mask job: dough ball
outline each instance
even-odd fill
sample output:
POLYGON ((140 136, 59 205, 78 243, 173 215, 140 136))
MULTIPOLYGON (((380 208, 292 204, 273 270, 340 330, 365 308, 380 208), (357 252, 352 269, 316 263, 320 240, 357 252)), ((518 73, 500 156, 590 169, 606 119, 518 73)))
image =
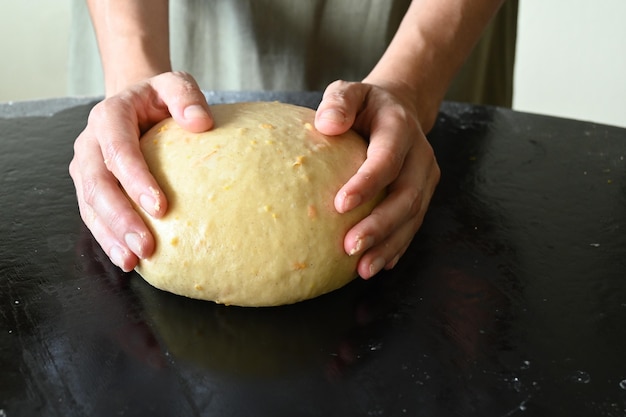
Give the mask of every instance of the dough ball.
POLYGON ((137 208, 156 239, 156 250, 149 259, 141 260, 136 270, 151 286, 180 295, 229 305, 250 306, 270 306, 295 303, 338 289, 356 277, 357 257, 348 256, 342 247, 345 234, 354 225, 368 215, 382 196, 348 213, 340 214, 334 209, 334 198, 339 189, 355 173, 366 157, 366 142, 353 131, 333 138, 323 135, 314 128, 314 111, 307 108, 274 102, 254 102, 211 106, 216 125, 211 131, 197 134, 183 130, 171 119, 162 121, 143 136, 140 145, 148 166, 168 199, 168 212, 160 219, 154 219, 137 208))

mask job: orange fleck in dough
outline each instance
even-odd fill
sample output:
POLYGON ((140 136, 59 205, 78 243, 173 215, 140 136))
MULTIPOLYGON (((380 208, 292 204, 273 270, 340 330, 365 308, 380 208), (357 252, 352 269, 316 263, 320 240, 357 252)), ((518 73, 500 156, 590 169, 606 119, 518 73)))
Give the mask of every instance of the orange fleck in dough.
POLYGON ((272 124, 266 123, 261 123, 259 126, 263 129, 273 129, 275 128, 272 124))
POLYGON ((173 237, 170 242, 171 245, 173 246, 177 246, 179 242, 179 238, 177 237, 173 237))
POLYGON ((304 126, 305 129, 310 131, 313 130, 313 125, 311 123, 307 122, 305 122, 303 126, 304 126))
POLYGON ((317 219, 318 215, 318 213, 316 208, 313 204, 309 204, 307 208, 307 215, 310 219, 314 220, 317 219))
POLYGON ((195 284, 194 287, 194 289, 198 291, 202 291, 203 289, 203 287, 199 284, 195 284))
POLYGON ((167 124, 163 124, 165 125, 160 126, 157 131, 159 133, 163 132, 169 129, 169 125, 167 124))
POLYGON ((294 167, 302 165, 304 160, 304 156, 301 155, 296 157, 296 161, 293 164, 294 167))
POLYGON ((307 268, 307 264, 302 262, 295 262, 293 265, 293 269, 296 270, 303 270, 307 268))

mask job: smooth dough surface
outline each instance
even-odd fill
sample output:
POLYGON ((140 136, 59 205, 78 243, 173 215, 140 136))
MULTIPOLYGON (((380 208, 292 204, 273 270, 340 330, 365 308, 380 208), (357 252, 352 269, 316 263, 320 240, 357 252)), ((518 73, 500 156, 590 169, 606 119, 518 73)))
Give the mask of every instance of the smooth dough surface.
POLYGON ((168 212, 160 219, 154 219, 137 208, 156 238, 156 252, 148 259, 140 261, 136 269, 145 280, 157 288, 188 297, 241 306, 268 306, 288 304, 315 297, 341 287, 356 277, 357 257, 349 257, 342 248, 346 231, 371 212, 380 197, 348 213, 340 214, 334 208, 334 198, 339 189, 359 168, 366 156, 366 142, 352 131, 337 137, 324 136, 314 129, 314 110, 276 102, 256 102, 216 105, 211 107, 215 122, 213 130, 197 134, 185 131, 170 118, 155 126, 142 137, 140 145, 148 166, 168 199, 168 212))

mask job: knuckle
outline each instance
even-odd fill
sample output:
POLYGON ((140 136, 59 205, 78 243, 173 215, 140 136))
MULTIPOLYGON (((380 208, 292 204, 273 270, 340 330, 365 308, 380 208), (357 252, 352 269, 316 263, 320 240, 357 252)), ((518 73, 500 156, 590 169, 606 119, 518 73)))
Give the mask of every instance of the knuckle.
POLYGON ((434 182, 435 185, 438 184, 441 178, 441 169, 439 165, 435 159, 434 164, 433 162, 432 175, 434 182))
POLYGON ((94 205, 98 192, 98 181, 92 177, 83 178, 82 183, 82 199, 87 205, 92 207, 94 205))
POLYGON ((77 166, 76 157, 73 157, 68 166, 68 171, 71 178, 76 182, 77 174, 77 166))
POLYGON ((420 189, 413 189, 408 196, 409 200, 408 205, 408 212, 409 218, 413 218, 421 214, 423 206, 423 198, 424 192, 420 189))
POLYGON ((327 91, 333 91, 331 92, 344 90, 352 83, 341 79, 338 79, 329 84, 327 88, 327 91))
POLYGON ((185 71, 179 70, 175 70, 177 71, 172 71, 170 74, 175 77, 177 77, 186 80, 192 79, 192 78, 191 74, 185 71))
POLYGON ((81 202, 79 200, 79 213, 82 220, 88 228, 93 229, 94 225, 95 220, 96 222, 96 217, 95 213, 91 207, 87 206, 86 206, 81 202))
POLYGON ((83 133, 74 141, 73 148, 74 153, 72 158, 69 164, 68 169, 70 175, 75 181, 79 176, 80 164, 78 155, 80 155, 84 146, 84 141, 86 140, 83 133))
POLYGON ((96 104, 91 110, 89 114, 88 121, 89 124, 93 123, 94 121, 107 118, 111 111, 111 108, 115 106, 115 103, 121 101, 115 97, 111 97, 104 100, 96 104))
POLYGON ((326 89, 323 97, 325 102, 331 102, 336 104, 340 104, 344 103, 348 101, 350 96, 350 86, 354 84, 354 83, 348 81, 340 80, 336 80, 330 84, 326 89))
MULTIPOLYGON (((405 160, 405 154, 398 149, 396 149, 389 144, 382 146, 376 146, 376 148, 371 148, 368 157, 379 166, 384 167, 385 176, 387 181, 385 182, 389 182, 400 174, 405 160)), ((371 169, 364 166, 363 173, 371 173, 371 169)))
POLYGON ((95 119, 99 119, 102 115, 104 111, 103 109, 106 105, 107 100, 106 99, 96 104, 90 111, 88 117, 88 125, 92 123, 95 119))
POLYGON ((126 90, 125 92, 105 99, 95 105, 91 110, 88 117, 88 129, 98 129, 98 126, 107 126, 110 130, 110 126, 116 126, 112 121, 117 119, 121 115, 129 115, 133 113, 133 103, 132 92, 126 90))
POLYGON ((180 85, 183 92, 184 93, 194 92, 199 89, 196 81, 193 76, 189 73, 184 71, 175 71, 172 75, 180 80, 180 85))
POLYGON ((342 105, 347 101, 347 94, 345 90, 334 90, 325 96, 324 99, 325 100, 327 104, 342 105))
POLYGON ((391 227, 389 216, 385 212, 380 205, 374 208, 370 214, 368 221, 371 229, 369 232, 378 236, 380 233, 385 234, 387 230, 391 227))
POLYGON ((119 211, 109 211, 107 218, 108 218, 107 222, 111 230, 116 230, 120 231, 127 230, 129 225, 128 217, 125 212, 119 211))
POLYGON ((112 140, 102 145, 102 150, 104 158, 104 162, 108 169, 111 170, 111 167, 119 166, 125 152, 126 148, 125 143, 119 140, 112 140))

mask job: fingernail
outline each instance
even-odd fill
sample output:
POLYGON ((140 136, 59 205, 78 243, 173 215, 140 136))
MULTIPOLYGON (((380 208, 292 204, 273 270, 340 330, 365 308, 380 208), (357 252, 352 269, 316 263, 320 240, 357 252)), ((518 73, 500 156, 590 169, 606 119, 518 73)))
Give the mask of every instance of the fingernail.
POLYGON ((375 275, 382 270, 386 263, 384 258, 377 258, 370 264, 369 269, 370 277, 374 276, 375 275))
POLYGON ((322 112, 319 117, 319 120, 325 120, 330 121, 336 123, 344 123, 346 120, 346 115, 341 112, 335 109, 330 109, 322 112))
POLYGON ((360 195, 356 194, 346 195, 344 192, 344 195, 342 207, 342 212, 347 212, 355 208, 361 203, 362 199, 360 195))
POLYGON ((155 206, 157 206, 156 200, 155 198, 151 196, 146 194, 142 194, 140 197, 140 204, 143 209, 147 212, 151 214, 155 213, 155 206))
POLYGON ((363 252, 373 246, 374 242, 374 238, 370 236, 366 236, 365 239, 358 235, 354 242, 355 244, 353 248, 349 253, 350 256, 363 252))
POLYGON ((156 198, 160 193, 152 187, 150 189, 152 195, 148 194, 144 194, 140 195, 139 201, 142 208, 147 212, 153 215, 159 212, 161 208, 160 201, 156 198))
POLYGON ((143 259, 143 240, 140 234, 136 233, 128 233, 123 237, 129 249, 141 259, 143 259))
POLYGON ((123 269, 125 258, 127 251, 117 245, 114 245, 110 250, 110 258, 113 263, 117 266, 123 269))
POLYGON ((190 105, 184 109, 183 114, 184 118, 188 120, 191 119, 207 118, 207 112, 205 108, 200 105, 190 105))

